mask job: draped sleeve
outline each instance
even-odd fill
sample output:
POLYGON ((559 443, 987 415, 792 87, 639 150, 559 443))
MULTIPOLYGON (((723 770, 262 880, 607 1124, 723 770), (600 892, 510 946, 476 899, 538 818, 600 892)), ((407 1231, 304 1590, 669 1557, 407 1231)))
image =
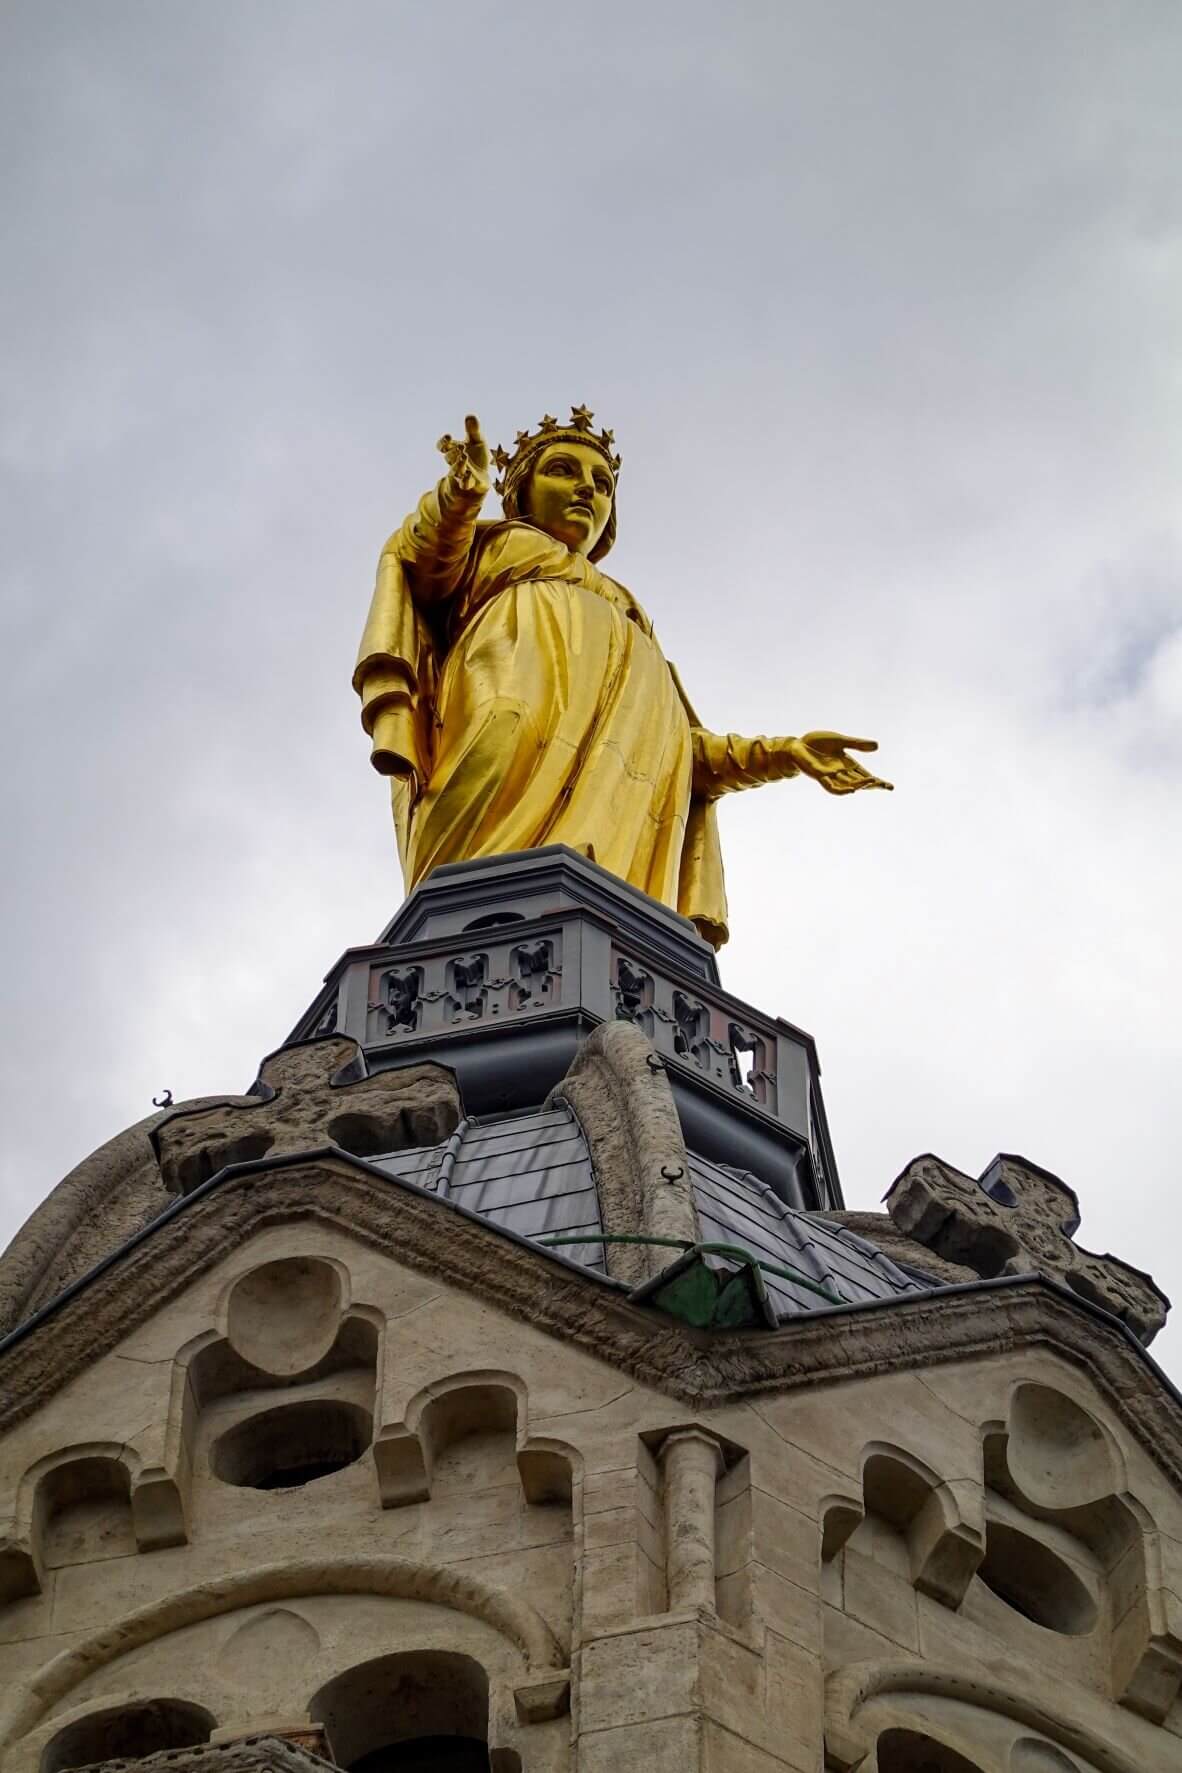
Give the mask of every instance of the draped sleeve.
POLYGON ((799 775, 798 766, 780 749, 763 737, 746 738, 733 734, 715 734, 695 725, 692 729, 694 770, 692 791, 699 796, 715 798, 723 794, 799 775))
POLYGON ((410 777, 413 789, 420 789, 430 770, 431 711, 439 663, 433 636, 422 608, 452 595, 464 573, 475 533, 482 495, 456 487, 446 475, 388 540, 379 559, 375 588, 353 676, 353 684, 362 701, 361 721, 372 742, 371 762, 381 774, 410 777))

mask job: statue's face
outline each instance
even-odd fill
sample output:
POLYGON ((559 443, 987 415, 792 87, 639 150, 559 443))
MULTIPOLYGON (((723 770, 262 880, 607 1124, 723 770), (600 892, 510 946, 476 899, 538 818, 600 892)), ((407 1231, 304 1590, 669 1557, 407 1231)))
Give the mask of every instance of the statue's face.
POLYGON ((576 553, 588 555, 602 536, 611 513, 614 490, 613 474, 601 452, 585 444, 555 443, 543 451, 530 476, 524 512, 535 525, 576 553))

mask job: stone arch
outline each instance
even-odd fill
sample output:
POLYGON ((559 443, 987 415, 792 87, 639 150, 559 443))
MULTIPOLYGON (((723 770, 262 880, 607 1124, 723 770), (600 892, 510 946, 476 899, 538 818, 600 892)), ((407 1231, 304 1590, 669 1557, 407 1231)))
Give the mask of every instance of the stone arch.
POLYGON ((137 1453, 120 1442, 90 1441, 59 1448, 37 1460, 25 1471, 17 1486, 13 1515, 2 1535, 0 1550, 0 1603, 40 1592, 45 1568, 78 1560, 69 1555, 69 1539, 78 1539, 78 1548, 87 1558, 134 1553, 138 1543, 132 1503, 133 1487, 142 1469, 137 1453))
POLYGON ((984 1541, 975 1491, 949 1484, 926 1462, 899 1445, 878 1440, 866 1443, 861 1456, 861 1498, 833 1494, 822 1507, 822 1564, 830 1564, 849 1543, 853 1549, 864 1523, 868 1539, 874 1522, 883 1523, 901 1540, 906 1552, 906 1569, 915 1588, 947 1606, 958 1608, 982 1556, 984 1541))
POLYGON ((331 1679, 313 1696, 308 1710, 312 1720, 324 1725, 334 1759, 340 1767, 362 1773, 377 1766, 383 1752, 405 1743, 431 1744, 443 1764, 461 1773, 487 1765, 490 1730, 488 1673, 473 1657, 455 1652, 407 1650, 386 1655, 356 1665, 331 1679))
MULTIPOLYGON (((842 1773, 873 1768, 875 1745, 890 1729, 931 1737, 989 1773, 1009 1768, 1011 1748, 1032 1738, 1077 1773, 1147 1773, 1136 1742, 1121 1725, 1120 1715, 1101 1711, 1065 1682, 1056 1687, 1051 1698, 1037 1670, 1025 1681, 1010 1674, 991 1681, 978 1667, 966 1672, 936 1664, 866 1661, 835 1670, 826 1680, 825 1733, 827 1764, 842 1773)), ((1056 1763, 1044 1758, 1048 1771, 1056 1763)))
POLYGON ((465 1571, 411 1560, 374 1557, 350 1559, 316 1559, 268 1565, 197 1584, 167 1596, 106 1627, 60 1653, 40 1671, 34 1688, 13 1694, 3 1707, 0 1744, 7 1746, 30 1732, 81 1682, 122 1655, 180 1628, 263 1602, 277 1603, 314 1595, 371 1595, 431 1603, 480 1619, 514 1647, 530 1673, 562 1669, 565 1653, 542 1615, 518 1595, 465 1571))
POLYGON ((525 1429, 527 1403, 524 1383, 513 1374, 490 1371, 453 1375, 429 1385, 413 1399, 407 1413, 407 1425, 418 1435, 433 1495, 450 1464, 461 1464, 460 1482, 492 1476, 497 1463, 514 1466, 518 1442, 525 1429), (464 1443, 484 1457, 465 1460, 460 1450, 464 1443))
POLYGON ((527 1388, 518 1375, 500 1369, 475 1369, 434 1380, 414 1394, 406 1404, 404 1420, 385 1425, 374 1444, 383 1506, 393 1507, 426 1501, 437 1492, 438 1469, 452 1448, 467 1440, 483 1440, 484 1464, 498 1463, 503 1473, 513 1463, 527 1503, 573 1506, 575 1489, 582 1470, 582 1456, 565 1441, 529 1435, 527 1388))
POLYGON ((38 1481, 34 1503, 34 1530, 40 1541, 41 1558, 47 1568, 108 1557, 127 1555, 136 1550, 131 1503, 131 1476, 126 1463, 116 1454, 86 1454, 57 1461, 38 1481))
POLYGON ((65 1773, 103 1760, 138 1760, 161 1751, 191 1747, 208 1741, 217 1720, 202 1707, 177 1698, 144 1699, 129 1696, 124 1702, 85 1709, 61 1727, 45 1744, 38 1765, 38 1773, 65 1773))
POLYGON ((87 1462, 120 1467, 125 1475, 127 1491, 140 1473, 142 1462, 136 1451, 122 1442, 98 1440, 69 1444, 44 1455, 27 1468, 18 1485, 16 1514, 19 1525, 26 1531, 33 1526, 39 1513, 43 1508, 59 1474, 68 1468, 87 1462))
POLYGON ((880 1734, 876 1745, 877 1773, 985 1773, 980 1765, 925 1732, 891 1728, 880 1734))

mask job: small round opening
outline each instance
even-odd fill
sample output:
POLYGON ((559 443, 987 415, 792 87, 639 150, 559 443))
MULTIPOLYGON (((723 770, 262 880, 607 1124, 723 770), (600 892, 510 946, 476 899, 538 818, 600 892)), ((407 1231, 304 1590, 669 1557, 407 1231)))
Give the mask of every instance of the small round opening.
POLYGON ((310 1716, 324 1724, 337 1765, 353 1773, 488 1773, 490 1757, 486 1742, 489 1696, 487 1673, 474 1659, 451 1651, 397 1652, 359 1665, 334 1678, 312 1698, 310 1716))
POLYGON ((1092 1595, 1071 1566, 1038 1540, 1007 1525, 989 1521, 986 1532, 986 1554, 977 1574, 990 1590, 1032 1623, 1065 1635, 1081 1635, 1093 1629, 1097 1618, 1097 1605, 1092 1595))
POLYGON ((355 1462, 369 1446, 372 1435, 372 1418, 361 1406, 332 1400, 316 1400, 288 1404, 262 1412, 234 1426, 213 1443, 210 1462, 214 1476, 231 1485, 266 1490, 295 1488, 334 1474, 355 1462))

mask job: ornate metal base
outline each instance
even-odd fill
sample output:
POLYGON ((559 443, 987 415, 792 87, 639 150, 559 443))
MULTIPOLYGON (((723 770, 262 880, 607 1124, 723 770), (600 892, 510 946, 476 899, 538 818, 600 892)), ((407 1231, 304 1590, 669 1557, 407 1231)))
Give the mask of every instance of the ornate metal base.
POLYGON ((455 1070, 469 1114, 492 1114, 539 1106, 591 1031, 605 1020, 635 1021, 666 1062, 688 1145, 704 1156, 754 1172, 794 1206, 840 1208, 842 1200, 821 1097, 819 1065, 812 1037, 782 1019, 768 1017, 721 989, 714 954, 688 921, 566 847, 555 847, 440 867, 411 893, 375 946, 348 950, 328 975, 324 990, 289 1035, 289 1043, 332 1032, 351 1035, 364 1049, 371 1071, 430 1058, 455 1070))

